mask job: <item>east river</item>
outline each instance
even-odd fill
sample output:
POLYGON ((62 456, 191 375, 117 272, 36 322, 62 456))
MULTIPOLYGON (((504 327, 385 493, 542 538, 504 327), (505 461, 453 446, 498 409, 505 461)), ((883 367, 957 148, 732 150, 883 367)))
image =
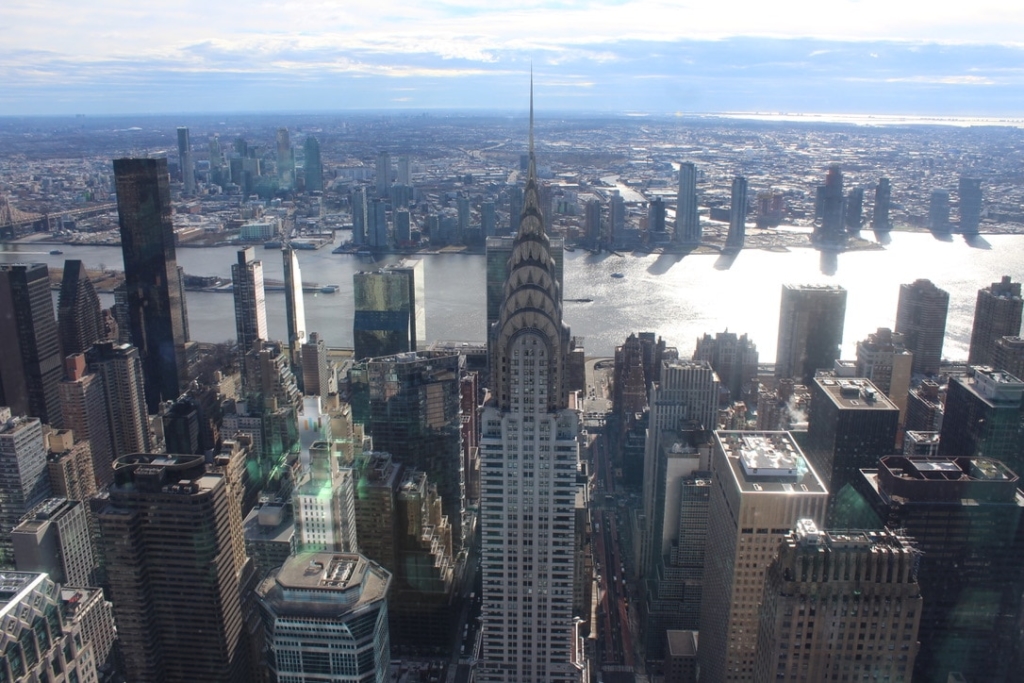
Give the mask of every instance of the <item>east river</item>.
MULTIPOLYGON (((804 247, 785 251, 744 250, 730 263, 718 255, 596 255, 580 250, 565 254, 565 299, 590 299, 594 301, 564 303, 564 318, 576 336, 583 337, 588 356, 609 356, 631 331, 655 331, 689 356, 699 335, 727 330, 747 334, 756 343, 762 361, 775 361, 781 285, 786 284, 840 284, 849 290, 842 357, 854 358, 856 343, 878 327, 894 327, 899 285, 926 277, 951 294, 943 356, 952 359, 966 359, 977 290, 1009 274, 1015 282, 1024 279, 1024 235, 989 235, 971 247, 958 237, 942 242, 929 234, 894 232, 885 248, 828 255, 804 247)), ((485 339, 485 258, 478 254, 420 255, 424 262, 428 343, 437 339, 475 341, 485 339)), ((331 346, 352 345, 352 273, 373 267, 352 255, 335 255, 326 249, 298 252, 304 282, 340 285, 337 294, 306 293, 307 329, 320 332, 331 346)), ((191 291, 187 295, 190 331, 193 340, 219 342, 235 337, 232 295, 191 291)), ((123 268, 120 247, 61 246, 64 255, 49 255, 50 244, 0 244, 0 262, 43 262, 61 268, 65 258, 79 258, 90 268, 123 268)), ((236 259, 236 247, 178 248, 178 263, 190 274, 229 277, 231 265, 236 259)), ((282 339, 285 335, 283 291, 266 293, 271 337, 282 339)), ((280 251, 259 248, 256 254, 264 261, 265 278, 283 280, 280 251)), ((112 296, 103 294, 103 306, 112 305, 112 296)))

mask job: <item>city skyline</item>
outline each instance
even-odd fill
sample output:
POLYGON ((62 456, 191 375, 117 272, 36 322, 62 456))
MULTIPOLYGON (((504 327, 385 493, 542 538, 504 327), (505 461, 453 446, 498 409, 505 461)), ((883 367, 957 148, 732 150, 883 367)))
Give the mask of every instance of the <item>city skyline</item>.
POLYGON ((36 3, 12 2, 0 9, 0 20, 13 29, 0 53, 0 75, 7 85, 0 116, 181 112, 490 109, 522 110, 516 87, 533 63, 538 95, 548 111, 652 112, 788 112, 1020 117, 1024 114, 1018 93, 1024 74, 1019 67, 1024 19, 1003 0, 984 0, 969 7, 849 1, 830 6, 828 14, 807 1, 768 6, 751 3, 713 3, 685 6, 650 0, 610 0, 606 2, 535 2, 498 7, 470 0, 413 8, 397 3, 383 3, 369 16, 323 7, 307 7, 300 13, 266 5, 257 12, 228 3, 214 7, 187 1, 172 11, 157 9, 141 14, 110 1, 85 14, 61 0, 36 3))

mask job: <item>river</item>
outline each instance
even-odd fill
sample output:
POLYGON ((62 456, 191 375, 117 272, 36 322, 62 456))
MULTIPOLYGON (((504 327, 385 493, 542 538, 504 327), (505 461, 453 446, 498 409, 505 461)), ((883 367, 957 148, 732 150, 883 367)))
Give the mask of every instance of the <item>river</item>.
MULTIPOLYGON (((563 315, 575 335, 583 337, 588 356, 609 356, 631 331, 655 331, 688 356, 699 335, 727 330, 747 334, 756 343, 762 361, 774 361, 781 285, 836 283, 849 289, 842 357, 854 358, 856 343, 877 328, 894 326, 899 284, 926 277, 951 294, 943 357, 966 359, 977 290, 1009 274, 1016 282, 1024 279, 1024 236, 990 235, 971 247, 958 238, 941 242, 929 234, 894 232, 884 250, 858 251, 829 256, 804 247, 786 252, 744 250, 730 263, 717 255, 690 255, 681 259, 665 255, 594 255, 581 250, 565 254, 565 299, 594 299, 589 303, 566 301, 563 315)), ((423 256, 428 340, 483 340, 485 336, 485 263, 482 255, 444 254, 423 256)), ((352 345, 352 273, 371 267, 351 255, 334 255, 327 249, 298 252, 304 281, 340 285, 337 294, 306 294, 307 328, 321 333, 330 346, 352 345)), ((191 338, 200 341, 222 341, 235 337, 232 296, 222 293, 187 292, 191 338)), ((0 244, 0 262, 41 262, 61 267, 65 258, 79 258, 89 267, 123 268, 120 247, 62 247, 64 255, 49 255, 50 244, 0 244)), ((229 276, 237 249, 233 247, 177 249, 178 262, 189 274, 229 276)), ((284 292, 268 292, 267 303, 270 332, 275 339, 285 337, 284 292)), ((280 251, 258 248, 267 279, 283 279, 280 251)), ((111 306, 112 296, 102 295, 103 305, 111 306)))

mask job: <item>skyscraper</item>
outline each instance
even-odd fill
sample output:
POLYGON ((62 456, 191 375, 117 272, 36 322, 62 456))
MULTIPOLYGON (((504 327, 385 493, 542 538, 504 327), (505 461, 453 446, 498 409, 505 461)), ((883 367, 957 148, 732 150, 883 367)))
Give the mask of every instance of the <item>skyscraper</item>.
POLYGON ((726 241, 726 247, 737 248, 742 248, 745 240, 745 227, 747 212, 747 200, 748 182, 744 176, 735 176, 732 182, 730 217, 730 226, 726 241))
MULTIPOLYGON (((757 389, 758 357, 756 346, 745 334, 739 336, 730 332, 721 332, 712 337, 708 333, 697 339, 693 359, 708 361, 720 380, 722 387, 728 389, 730 402, 743 400, 745 391, 752 391, 757 389)), ((708 423, 707 428, 713 427, 708 423)))
MULTIPOLYGON (((486 277, 487 331, 498 319, 500 309, 504 301, 504 286, 509 273, 509 260, 515 244, 515 237, 505 236, 486 240, 486 277)), ((561 289, 563 283, 564 259, 564 241, 561 236, 549 237, 549 252, 555 261, 555 276, 561 289)))
POLYGON ((576 470, 579 460, 578 415, 568 408, 567 360, 571 335, 562 321, 562 298, 541 210, 534 155, 531 94, 530 156, 522 214, 509 265, 506 294, 497 322, 491 329, 492 402, 483 409, 481 447, 481 503, 483 591, 481 681, 576 683, 580 680, 584 655, 573 613, 576 470))
MULTIPOLYGON (((129 345, 118 345, 111 342, 102 342, 95 345, 86 356, 89 372, 96 374, 102 381, 107 413, 107 426, 109 430, 113 459, 134 453, 147 452, 153 448, 144 399, 144 381, 142 364, 137 349, 129 345)), ((88 433, 93 433, 94 428, 91 424, 88 433)), ((109 462, 102 465, 109 468, 109 462)))
POLYGON ((959 179, 958 193, 959 197, 960 233, 967 235, 978 235, 982 206, 982 192, 980 179, 961 175, 959 179))
POLYGON ((65 427, 73 431, 77 438, 89 442, 91 466, 97 487, 105 488, 113 479, 112 463, 115 456, 111 439, 111 422, 108 411, 103 376, 87 370, 86 360, 84 354, 73 354, 65 359, 65 371, 66 379, 61 382, 59 388, 65 427))
POLYGON ((882 177, 875 189, 872 222, 872 229, 876 231, 886 231, 890 230, 892 226, 889 218, 889 214, 891 201, 891 186, 888 178, 882 177))
POLYGON ((903 335, 905 348, 913 353, 912 370, 914 374, 938 375, 940 366, 949 301, 949 293, 937 287, 930 280, 920 279, 910 284, 904 284, 900 286, 895 328, 895 332, 903 335))
POLYGON ((987 457, 1001 461, 1015 471, 1024 471, 1024 381, 1005 372, 993 370, 986 366, 973 366, 968 376, 951 378, 948 385, 939 446, 939 455, 952 456, 987 457))
POLYGON ((914 355, 905 347, 902 334, 894 333, 887 328, 878 328, 875 333, 869 334, 867 338, 857 343, 856 376, 868 379, 899 408, 901 425, 905 416, 914 355))
POLYGON ((673 444, 664 440, 678 441, 674 433, 682 430, 684 425, 691 425, 691 431, 712 430, 716 425, 719 388, 719 379, 708 362, 703 360, 689 361, 662 361, 659 381, 649 383, 651 410, 644 459, 643 501, 646 522, 639 568, 642 574, 649 574, 662 556, 668 554, 668 548, 675 536, 676 513, 670 504, 665 504, 667 491, 670 499, 677 501, 679 480, 695 471, 707 469, 707 459, 700 463, 690 444, 676 449, 677 453, 690 452, 693 462, 686 466, 671 468, 670 463, 673 444))
POLYGON ((19 571, 46 571, 52 579, 65 585, 76 586, 96 585, 94 571, 96 566, 88 520, 87 502, 62 498, 49 498, 34 506, 11 533, 16 564, 19 571))
POLYGON ((828 492, 788 432, 717 431, 715 435, 715 449, 712 455, 712 485, 700 621, 700 645, 698 654, 703 680, 723 682, 753 680, 753 676, 765 572, 776 553, 780 542, 801 519, 810 519, 819 525, 823 522, 828 492))
POLYGON ((392 171, 390 154, 386 151, 382 151, 378 153, 376 164, 376 187, 377 197, 384 199, 389 199, 391 183, 391 171, 392 171))
POLYGON ((863 204, 864 188, 853 188, 848 193, 845 206, 845 224, 848 232, 853 233, 858 233, 862 225, 863 204))
POLYGON ((860 469, 874 466, 879 458, 894 453, 899 421, 899 408, 868 380, 860 378, 842 379, 816 376, 810 386, 812 394, 805 452, 829 493, 829 509, 834 511, 844 486, 855 483, 860 469))
POLYGON ((327 348, 325 342, 318 333, 313 332, 306 343, 302 345, 302 369, 303 391, 306 395, 321 396, 325 401, 329 393, 330 372, 327 357, 327 348))
POLYGON ((990 287, 979 290, 975 309, 968 363, 972 365, 992 365, 993 351, 996 340, 1004 336, 1019 336, 1021 332, 1022 312, 1024 308, 1024 300, 1021 295, 1021 283, 1012 283, 1010 276, 1003 276, 1000 283, 992 283, 990 287))
POLYGON ((62 416, 59 401, 59 383, 61 379, 62 355, 51 295, 48 271, 46 264, 0 264, 0 365, 0 405, 8 405, 15 414, 28 414, 56 428, 62 427, 62 416))
POLYGON ((353 419, 364 424, 367 433, 373 437, 374 448, 392 454, 400 463, 424 472, 436 484, 452 528, 456 550, 463 547, 465 499, 461 433, 462 425, 460 383, 464 361, 458 353, 440 351, 371 358, 353 365, 349 375, 353 419))
POLYGON ((775 377, 780 378, 795 378, 808 385, 818 369, 831 369, 838 356, 843 334, 847 291, 840 286, 824 285, 784 285, 782 291, 775 377))
POLYGON ((411 180, 411 170, 410 157, 406 154, 398 156, 397 169, 397 181, 399 185, 407 186, 408 187, 412 185, 411 180))
POLYGON ((178 127, 177 132, 179 165, 183 184, 183 193, 187 196, 191 196, 195 194, 196 188, 195 167, 190 140, 190 135, 188 127, 178 127))
POLYGON ((690 246, 698 245, 701 240, 701 227, 699 221, 696 187, 697 179, 697 170, 695 164, 691 162, 682 162, 679 167, 676 215, 676 226, 674 240, 679 244, 690 246))
POLYGON ((388 625, 388 596, 392 581, 391 573, 360 554, 322 552, 293 555, 258 586, 257 593, 268 656, 266 664, 274 680, 283 681, 327 680, 342 683, 384 683, 389 680, 390 644, 388 625))
POLYGON ((293 351, 306 341, 307 337, 301 274, 297 254, 291 246, 285 246, 282 250, 285 286, 286 322, 289 349, 293 351))
POLYGON ((82 353, 94 343, 104 337, 102 314, 100 300, 87 274, 81 260, 67 259, 65 264, 58 306, 58 328, 62 350, 62 357, 75 353, 82 353))
POLYGON ((666 209, 664 201, 661 196, 656 196, 649 202, 648 229, 649 239, 656 240, 660 239, 665 232, 666 228, 666 209))
POLYGON ((993 349, 992 367, 997 370, 1003 370, 1016 377, 1020 378, 1024 377, 1024 337, 1006 335, 997 339, 993 349))
POLYGON ((892 531, 848 530, 830 532, 819 529, 812 520, 800 520, 793 531, 783 539, 777 556, 766 570, 764 600, 761 615, 754 680, 760 683, 780 681, 826 681, 846 676, 851 680, 863 680, 864 676, 897 682, 910 682, 918 647, 918 627, 921 619, 922 597, 916 574, 920 553, 913 547, 913 540, 892 531))
POLYGON ((932 232, 940 234, 946 234, 950 232, 950 220, 949 191, 938 189, 931 192, 929 202, 928 227, 932 232))
POLYGON ((156 414, 160 401, 177 399, 188 379, 185 346, 189 339, 185 297, 181 270, 177 267, 166 159, 114 159, 118 208, 132 344, 138 349, 143 363, 147 410, 156 414))
POLYGON ((109 489, 109 503, 97 514, 102 549, 128 678, 134 681, 205 681, 211 683, 245 682, 253 679, 248 641, 246 594, 255 578, 251 562, 245 555, 238 501, 232 499, 225 475, 206 472, 204 456, 169 456, 138 454, 118 459, 115 468, 115 481, 109 489))
POLYGON ((497 225, 496 209, 494 201, 483 201, 480 206, 481 220, 481 232, 485 240, 496 235, 497 225))
POLYGON ((352 242, 356 245, 362 245, 367 242, 368 222, 368 208, 366 187, 357 187, 351 192, 350 199, 353 225, 352 232, 352 242))
MULTIPOLYGON (((918 576, 922 599, 919 634, 921 643, 913 673, 913 681, 946 681, 950 672, 961 672, 967 681, 995 681, 1007 683, 1021 679, 1013 663, 1020 648, 1017 628, 1024 590, 1024 501, 1017 474, 997 460, 981 457, 942 457, 920 458, 889 456, 881 459, 876 468, 863 470, 859 487, 868 510, 877 517, 879 525, 902 530, 920 552, 918 576)), ((894 655, 909 654, 913 646, 912 638, 894 643, 894 655)), ((907 620, 915 618, 907 611, 907 620)))
POLYGON ((388 266, 374 272, 356 272, 353 277, 355 304, 353 327, 354 355, 356 359, 391 355, 416 350, 418 345, 424 338, 425 326, 422 261, 415 260, 407 263, 388 266))
POLYGON ((10 532, 26 513, 50 494, 50 489, 46 465, 46 452, 40 419, 32 417, 13 416, 10 408, 0 406, 0 500, 4 501, 0 509, 0 566, 13 566, 14 559, 10 532))
POLYGON ((276 140, 277 166, 278 180, 282 189, 291 189, 294 185, 294 172, 295 168, 294 151, 291 146, 289 132, 287 128, 281 128, 277 130, 276 140))
POLYGON ((601 241, 602 216, 601 203, 596 199, 591 199, 586 202, 585 209, 584 232, 586 240, 591 247, 596 247, 601 241))
POLYGON ((308 135, 305 140, 304 145, 304 162, 305 188, 307 192, 324 191, 323 166, 321 156, 320 144, 317 138, 312 135, 308 135))
POLYGON ((231 266, 232 275, 235 319, 236 323, 236 336, 240 353, 247 353, 256 339, 268 340, 267 320, 262 261, 256 260, 254 247, 249 246, 237 252, 237 262, 231 266))
POLYGON ((835 246, 841 244, 844 238, 845 199, 843 192, 843 177, 839 164, 833 164, 829 167, 826 177, 825 184, 820 192, 821 198, 821 220, 814 233, 814 239, 819 245, 828 246, 835 246))

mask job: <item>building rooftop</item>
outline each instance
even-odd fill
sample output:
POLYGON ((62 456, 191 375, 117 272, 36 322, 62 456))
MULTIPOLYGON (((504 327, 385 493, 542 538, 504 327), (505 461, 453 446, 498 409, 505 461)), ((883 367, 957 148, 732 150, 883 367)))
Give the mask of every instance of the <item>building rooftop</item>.
POLYGON ((697 655, 699 634, 697 631, 685 630, 666 630, 667 642, 667 648, 670 657, 692 657, 697 655))
POLYGON ((278 614, 342 616, 343 611, 352 611, 385 598, 391 581, 391 573, 362 555, 353 553, 313 552, 293 555, 261 584, 258 590, 260 597, 278 614))
POLYGON ((278 502, 268 502, 257 508, 252 509, 246 517, 243 523, 243 533, 246 541, 274 542, 289 543, 295 531, 293 518, 285 513, 285 504, 278 502))
POLYGON ((832 401, 838 408, 846 410, 889 410, 898 411, 899 409, 892 401, 869 380, 865 378, 845 378, 815 377, 814 381, 832 401))
POLYGON ((976 505, 980 503, 1013 503, 1024 508, 1024 495, 1017 490, 1019 478, 1012 470, 998 460, 981 457, 914 457, 894 455, 880 458, 877 468, 860 470, 870 487, 884 500, 899 503, 957 503, 965 505, 976 505))
POLYGON ((1019 404, 1024 396, 1024 381, 1007 372, 1000 370, 996 370, 989 366, 972 366, 969 376, 956 378, 950 381, 957 381, 971 392, 990 405, 1005 403, 1019 404))
POLYGON ((727 456, 733 476, 739 489, 744 492, 827 495, 827 490, 788 431, 733 431, 721 430, 714 433, 718 448, 727 456))

